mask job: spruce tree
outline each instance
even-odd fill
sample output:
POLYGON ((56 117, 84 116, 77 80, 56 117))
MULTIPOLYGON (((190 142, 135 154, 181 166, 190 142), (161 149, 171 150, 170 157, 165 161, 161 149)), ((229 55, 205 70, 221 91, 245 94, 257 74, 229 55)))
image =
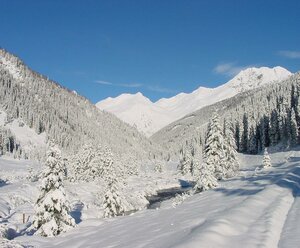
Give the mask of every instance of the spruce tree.
POLYGON ((195 193, 207 190, 218 186, 218 183, 216 178, 214 175, 214 168, 212 164, 203 163, 200 167, 196 177, 196 183, 194 187, 194 189, 195 193))
POLYGON ((256 154, 257 152, 257 139, 255 131, 253 126, 250 127, 249 137, 248 150, 250 154, 256 154))
POLYGON ((181 174, 184 175, 190 175, 192 170, 192 157, 191 146, 188 144, 186 144, 182 149, 180 155, 180 162, 178 168, 181 174))
POLYGON ((227 121, 225 123, 224 133, 225 139, 224 145, 225 153, 226 172, 225 177, 228 178, 234 176, 239 169, 239 163, 237 155, 236 147, 236 143, 234 137, 233 129, 234 129, 233 125, 227 121))
POLYGON ((278 142, 280 138, 279 123, 279 118, 278 114, 276 110, 273 110, 271 114, 270 123, 270 133, 269 131, 270 138, 270 142, 272 146, 276 145, 278 142))
POLYGON ((205 163, 206 163, 208 167, 213 167, 213 171, 216 178, 218 179, 222 179, 226 173, 225 170, 226 170, 226 166, 224 162, 225 155, 224 150, 224 139, 218 115, 215 113, 213 117, 208 126, 208 129, 206 138, 204 155, 205 157, 205 163))
POLYGON ((59 149, 51 143, 49 149, 47 152, 47 159, 45 165, 45 169, 43 173, 43 177, 40 189, 41 191, 36 203, 35 210, 36 208, 36 217, 33 223, 33 227, 37 229, 36 235, 37 234, 44 236, 55 236, 70 229, 75 226, 75 221, 69 214, 70 209, 69 202, 67 201, 63 183, 64 169, 64 165, 62 162, 61 153, 59 149))
POLYGON ((244 152, 248 152, 249 133, 248 118, 247 114, 245 113, 243 117, 243 130, 241 143, 242 151, 244 152))
POLYGON ((266 168, 273 166, 271 164, 271 159, 268 153, 268 151, 266 147, 264 151, 263 162, 263 167, 266 168))
POLYGON ((124 215, 125 213, 128 209, 129 204, 126 200, 121 194, 119 190, 119 183, 116 176, 110 175, 108 178, 108 183, 106 192, 104 196, 103 205, 104 210, 103 217, 105 218, 109 218, 121 215, 124 215))
POLYGON ((289 143, 291 146, 295 146, 297 144, 298 136, 298 129, 296 119, 295 112, 293 108, 292 108, 289 115, 288 123, 289 137, 289 143))

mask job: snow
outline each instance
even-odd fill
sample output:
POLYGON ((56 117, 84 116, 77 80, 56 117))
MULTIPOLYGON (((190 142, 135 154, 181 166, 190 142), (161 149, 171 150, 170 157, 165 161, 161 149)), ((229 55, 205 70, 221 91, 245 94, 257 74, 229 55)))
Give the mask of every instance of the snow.
MULTIPOLYGON (((240 155, 241 171, 237 177, 219 182, 218 188, 188 197, 178 206, 171 199, 161 204, 161 208, 155 210, 145 209, 129 215, 108 219, 101 218, 103 209, 95 204, 96 199, 96 193, 104 194, 101 183, 67 183, 65 192, 69 195, 74 210, 78 209, 81 219, 76 227, 68 232, 53 238, 46 238, 35 235, 31 236, 22 235, 13 239, 20 244, 36 247, 136 247, 239 247, 242 243, 244 247, 298 247, 300 240, 299 233, 300 203, 299 199, 300 191, 300 150, 269 153, 272 160, 272 167, 266 168, 262 166, 263 155, 240 155), (80 207, 80 199, 85 205, 80 207)), ((6 220, 10 227, 18 233, 25 227, 22 223, 22 213, 24 212, 31 217, 33 213, 30 207, 36 199, 38 192, 36 183, 26 181, 27 168, 33 165, 36 171, 41 166, 28 161, 19 161, 0 158, 0 177, 4 179, 5 175, 12 174, 16 177, 0 187, 0 209, 3 214, 1 221, 6 220)), ((145 172, 140 176, 131 177, 125 190, 129 193, 147 191, 154 194, 155 189, 176 186, 176 178, 172 172, 174 165, 168 164, 164 173, 154 173, 151 166, 146 167, 145 172)))
POLYGON ((292 75, 292 73, 281 67, 278 66, 273 68, 264 67, 256 68, 249 68, 242 71, 232 79, 226 83, 216 88, 210 88, 200 87, 191 93, 181 93, 173 97, 161 99, 154 103, 140 93, 134 94, 123 94, 115 98, 108 98, 97 103, 96 105, 99 109, 107 111, 114 114, 125 122, 137 127, 138 130, 149 136, 172 122, 181 118, 188 114, 193 112, 203 107, 234 96, 239 93, 252 89, 257 88, 272 82, 284 80, 285 79, 292 75))
POLYGON ((7 122, 7 115, 4 111, 0 110, 0 126, 4 126, 5 128, 9 129, 16 138, 17 142, 19 142, 23 150, 24 150, 34 156, 35 151, 37 154, 39 151, 43 151, 46 147, 46 133, 37 134, 33 129, 29 127, 20 119, 15 119, 11 122, 7 122))
POLYGON ((162 107, 154 105, 148 98, 144 97, 140 92, 134 95, 128 94, 123 94, 115 98, 108 98, 96 104, 98 108, 112 113, 116 115, 117 117, 133 126, 136 126, 141 133, 142 131, 145 135, 150 136, 153 132, 153 130, 159 130, 161 127, 161 125, 166 125, 172 121, 172 117, 165 115, 165 111, 162 107), (160 119, 160 122, 155 121, 160 119))
POLYGON ((18 68, 14 62, 9 60, 3 56, 0 56, 0 64, 2 64, 9 72, 13 77, 13 78, 17 80, 21 80, 23 79, 22 74, 22 72, 20 68, 18 68))

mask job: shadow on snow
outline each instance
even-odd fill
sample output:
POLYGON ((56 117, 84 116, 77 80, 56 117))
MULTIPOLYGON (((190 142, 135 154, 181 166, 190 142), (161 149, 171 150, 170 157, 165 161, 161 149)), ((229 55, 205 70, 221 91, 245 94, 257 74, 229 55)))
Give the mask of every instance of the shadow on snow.
POLYGON ((294 197, 300 197, 300 157, 292 157, 288 159, 288 163, 292 163, 285 167, 281 167, 286 163, 279 163, 273 166, 274 170, 269 172, 268 173, 268 169, 263 169, 261 166, 258 171, 251 170, 242 170, 242 172, 248 172, 252 171, 254 174, 233 178, 226 181, 235 181, 237 180, 246 181, 249 183, 243 188, 236 188, 232 189, 222 188, 217 188, 213 191, 221 192, 227 195, 238 195, 243 196, 248 195, 252 195, 256 194, 261 191, 267 186, 271 184, 277 185, 281 187, 290 189, 294 197), (286 169, 288 170, 281 170, 286 169))

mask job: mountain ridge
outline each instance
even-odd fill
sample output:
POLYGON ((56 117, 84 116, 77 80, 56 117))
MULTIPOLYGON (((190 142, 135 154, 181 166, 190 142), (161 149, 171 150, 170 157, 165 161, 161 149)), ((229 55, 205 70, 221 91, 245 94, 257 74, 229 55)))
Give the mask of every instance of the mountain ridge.
POLYGON ((170 98, 162 98, 155 102, 153 102, 139 92, 135 94, 121 94, 120 96, 113 98, 110 97, 95 104, 99 109, 111 112, 124 121, 131 125, 136 126, 139 131, 145 133, 146 136, 150 136, 169 124, 203 107, 228 98, 232 97, 236 94, 260 87, 266 84, 283 80, 292 75, 293 74, 281 66, 277 66, 272 68, 264 67, 256 68, 254 67, 243 70, 233 78, 226 83, 214 88, 209 88, 201 86, 192 92, 190 93, 180 93, 170 98))

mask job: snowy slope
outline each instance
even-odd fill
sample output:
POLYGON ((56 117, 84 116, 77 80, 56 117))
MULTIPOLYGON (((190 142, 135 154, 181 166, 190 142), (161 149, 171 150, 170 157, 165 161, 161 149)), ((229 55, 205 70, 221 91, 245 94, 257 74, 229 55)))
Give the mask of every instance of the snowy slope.
MULTIPOLYGON (((235 178, 221 182, 219 187, 190 197, 173 209, 171 201, 164 202, 159 210, 143 210, 129 216, 119 217, 107 220, 92 218, 85 219, 74 229, 67 233, 54 238, 44 238, 36 236, 21 236, 14 239, 19 243, 36 247, 62 247, 66 248, 93 247, 179 247, 242 247, 263 247, 270 248, 279 247, 290 248, 299 247, 300 185, 300 151, 294 151, 271 153, 273 168, 261 169, 262 155, 241 155, 241 163, 242 169, 239 175, 235 178)), ((0 187, 0 198, 4 195, 0 187)))
POLYGON ((190 113, 203 107, 234 96, 239 93, 252 89, 257 88, 269 83, 285 79, 291 75, 291 73, 282 67, 277 66, 273 68, 264 67, 258 68, 250 68, 242 71, 232 79, 226 83, 216 88, 209 88, 201 87, 189 94, 181 93, 171 98, 164 98, 154 103, 140 93, 134 95, 128 94, 123 94, 115 98, 108 98, 95 104, 98 108, 112 113, 124 121, 132 125, 136 125, 139 131, 143 132, 148 136, 150 136, 157 131, 174 121, 190 113))
POLYGON ((6 68, 13 77, 13 78, 17 80, 21 80, 23 79, 22 74, 22 72, 20 68, 15 63, 8 59, 3 56, 0 56, 0 65, 6 68))
POLYGON ((154 131, 158 130, 162 127, 172 122, 176 117, 171 116, 172 113, 166 114, 166 108, 158 106, 140 93, 139 92, 135 94, 123 94, 115 98, 108 98, 96 104, 99 109, 114 113, 117 117, 133 126, 136 126, 139 131, 144 133, 147 136, 151 136, 154 131))
POLYGON ((8 122, 7 118, 7 114, 4 111, 0 110, 0 128, 4 127, 12 132, 11 133, 15 136, 16 140, 17 143, 20 144, 25 154, 30 158, 32 157, 36 158, 40 158, 44 155, 41 155, 45 152, 46 146, 46 133, 44 132, 40 134, 38 134, 31 128, 22 121, 24 120, 19 119, 15 119, 9 122, 8 122))
MULTIPOLYGON (((0 111, 5 112, 9 120, 10 124, 3 128, 9 128, 17 136, 17 140, 26 140, 20 147, 18 155, 23 149, 23 145, 31 142, 35 147, 40 148, 41 146, 40 138, 42 138, 42 144, 47 135, 47 140, 54 140, 60 147, 64 153, 71 154, 77 151, 82 144, 92 144, 106 146, 110 147, 116 157, 122 158, 131 156, 138 157, 152 157, 161 152, 162 149, 153 144, 135 129, 112 114, 100 110, 87 99, 61 86, 47 77, 35 72, 28 67, 17 57, 0 48, 0 111), (24 128, 19 128, 18 119, 22 119, 24 123, 24 128), (36 137, 36 133, 44 133, 44 137, 36 137), (33 129, 30 132, 29 127, 33 129)), ((1 117, 0 115, 0 133, 2 133, 1 117)), ((6 144, 11 141, 4 136, 6 144)), ((15 153, 16 147, 8 152, 15 153)), ((14 145, 15 141, 10 143, 14 145)))

